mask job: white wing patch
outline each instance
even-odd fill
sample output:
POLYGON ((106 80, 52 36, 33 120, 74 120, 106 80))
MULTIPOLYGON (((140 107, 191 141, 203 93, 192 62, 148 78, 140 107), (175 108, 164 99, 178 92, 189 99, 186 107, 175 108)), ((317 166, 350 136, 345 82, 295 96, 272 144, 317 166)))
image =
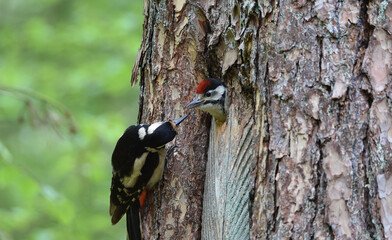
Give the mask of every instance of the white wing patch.
POLYGON ((138 158, 136 158, 134 164, 132 174, 131 172, 129 176, 125 176, 122 181, 123 185, 128 188, 134 187, 138 179, 138 178, 141 174, 141 170, 145 163, 147 156, 149 153, 147 152, 145 153, 144 153, 138 158))
POLYGON ((143 140, 146 134, 146 129, 143 127, 141 127, 138 131, 138 135, 140 140, 143 140))
POLYGON ((156 129, 164 123, 165 122, 158 122, 154 123, 148 127, 148 131, 147 132, 148 134, 152 134, 156 129))

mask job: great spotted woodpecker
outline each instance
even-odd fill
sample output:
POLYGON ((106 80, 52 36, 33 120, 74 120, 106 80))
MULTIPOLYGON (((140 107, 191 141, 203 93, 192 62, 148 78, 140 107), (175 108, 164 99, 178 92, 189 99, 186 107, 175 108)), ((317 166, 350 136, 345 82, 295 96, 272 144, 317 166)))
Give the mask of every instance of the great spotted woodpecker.
POLYGON ((227 108, 227 88, 225 84, 220 81, 212 78, 202 79, 198 85, 196 90, 197 98, 188 104, 186 107, 191 108, 198 108, 203 111, 210 113, 216 119, 223 122, 226 120, 227 108))
POLYGON ((150 189, 161 179, 165 163, 165 144, 174 139, 177 133, 176 126, 180 124, 190 114, 188 114, 176 120, 163 122, 157 122, 150 125, 135 125, 128 127, 118 141, 112 155, 112 179, 110 199, 110 211, 111 221, 114 226, 122 217, 126 212, 127 218, 127 224, 128 238, 131 240, 142 240, 139 215, 139 210, 144 203, 146 190, 150 189))

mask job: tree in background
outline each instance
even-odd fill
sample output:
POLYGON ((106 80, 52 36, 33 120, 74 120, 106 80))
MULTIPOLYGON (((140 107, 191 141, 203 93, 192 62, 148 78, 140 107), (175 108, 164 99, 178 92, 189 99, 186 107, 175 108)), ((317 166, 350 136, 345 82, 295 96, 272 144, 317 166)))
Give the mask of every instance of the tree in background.
POLYGON ((139 122, 150 122, 178 117, 184 113, 183 107, 194 97, 198 73, 223 80, 229 87, 230 107, 226 123, 220 124, 213 121, 204 113, 194 114, 179 130, 180 134, 170 149, 164 179, 148 200, 143 218, 144 236, 148 239, 297 239, 305 238, 328 239, 392 238, 392 116, 391 112, 392 4, 386 1, 248 1, 150 1, 145 1, 144 13, 145 17, 143 39, 133 73, 133 82, 140 76, 140 102, 139 122))

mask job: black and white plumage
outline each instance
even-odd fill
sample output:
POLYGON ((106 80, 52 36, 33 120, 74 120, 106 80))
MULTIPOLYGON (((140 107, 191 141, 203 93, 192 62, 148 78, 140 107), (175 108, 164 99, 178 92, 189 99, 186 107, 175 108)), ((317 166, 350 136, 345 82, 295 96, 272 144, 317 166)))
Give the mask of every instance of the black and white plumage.
POLYGON ((128 127, 117 143, 112 155, 112 168, 113 166, 110 202, 110 211, 111 221, 113 225, 119 221, 126 212, 127 216, 127 226, 129 239, 135 239, 140 240, 141 236, 139 216, 139 209, 140 207, 139 198, 143 191, 150 189, 161 179, 165 163, 165 144, 174 139, 177 133, 176 126, 182 122, 189 114, 174 121, 159 122, 148 125, 135 125, 128 127))
POLYGON ((212 78, 208 78, 202 80, 198 85, 196 90, 197 98, 188 104, 186 107, 191 108, 197 108, 201 110, 209 113, 216 119, 222 122, 226 121, 227 109, 227 89, 226 85, 222 82, 216 79, 212 78))

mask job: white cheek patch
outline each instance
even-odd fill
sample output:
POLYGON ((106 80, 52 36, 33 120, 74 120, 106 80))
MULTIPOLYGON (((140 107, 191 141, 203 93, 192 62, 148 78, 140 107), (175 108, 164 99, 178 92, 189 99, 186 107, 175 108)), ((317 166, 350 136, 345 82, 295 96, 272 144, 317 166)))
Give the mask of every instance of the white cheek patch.
POLYGON ((218 87, 214 90, 208 91, 212 94, 211 95, 210 97, 201 97, 204 98, 206 100, 216 100, 216 101, 221 99, 226 93, 226 88, 224 86, 220 86, 218 87))
POLYGON ((214 99, 217 100, 218 100, 225 94, 226 90, 224 86, 219 86, 219 87, 215 89, 215 92, 218 93, 214 95, 214 99))
POLYGON ((147 133, 150 134, 151 134, 160 126, 165 122, 158 122, 156 123, 155 123, 149 126, 148 129, 147 133))
POLYGON ((138 131, 138 135, 140 140, 143 140, 146 134, 146 129, 143 127, 141 127, 138 131))

